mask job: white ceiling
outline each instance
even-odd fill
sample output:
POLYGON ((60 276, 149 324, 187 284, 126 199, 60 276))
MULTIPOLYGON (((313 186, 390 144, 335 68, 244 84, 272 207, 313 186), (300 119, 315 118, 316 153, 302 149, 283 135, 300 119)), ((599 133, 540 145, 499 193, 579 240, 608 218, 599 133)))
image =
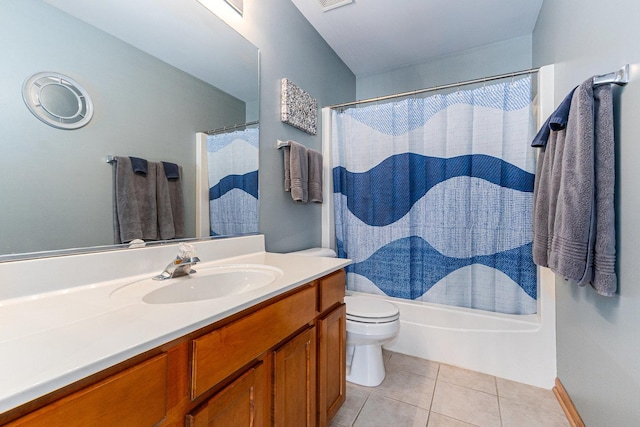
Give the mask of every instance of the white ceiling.
POLYGON ((532 33, 542 4, 543 0, 356 0, 352 3, 323 13, 319 0, 291 0, 295 5, 354 73, 358 76, 374 74, 416 63, 423 62, 431 58, 456 52, 532 33))

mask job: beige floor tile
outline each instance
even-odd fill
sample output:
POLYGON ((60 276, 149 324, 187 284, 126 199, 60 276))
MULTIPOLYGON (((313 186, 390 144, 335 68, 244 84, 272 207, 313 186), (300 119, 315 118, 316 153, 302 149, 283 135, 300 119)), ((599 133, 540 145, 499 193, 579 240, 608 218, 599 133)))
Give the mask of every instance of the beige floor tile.
POLYGON ((563 415, 564 413, 553 392, 553 391, 516 382, 500 378, 496 378, 499 399, 507 399, 531 406, 535 408, 542 407, 549 411, 554 411, 563 415))
POLYGON ((440 381, 436 385, 431 411, 443 415, 483 427, 500 427, 500 417, 497 396, 487 393, 440 381))
POLYGON ((353 427, 426 427, 429 414, 427 410, 410 405, 372 393, 365 404, 353 427))
POLYGON ((460 421, 434 412, 430 412, 429 419, 427 427, 476 427, 475 425, 460 421))
POLYGON ((348 427, 352 426, 370 394, 370 389, 349 383, 347 383, 346 392, 346 400, 332 421, 338 425, 348 427))
POLYGON ((493 376, 469 370, 456 367, 449 365, 441 364, 438 374, 438 381, 446 381, 446 382, 481 391, 496 395, 496 378, 493 376))
POLYGON ((529 405, 506 399, 500 399, 500 410, 502 418, 503 427, 569 427, 570 425, 564 414, 560 414, 554 411, 545 410, 543 407, 533 407, 529 405))
POLYGON ((390 351, 383 348, 382 350, 383 358, 383 362, 386 364, 393 353, 394 355, 395 353, 390 351))
POLYGON ((389 368, 386 372, 386 376, 383 382, 378 386, 372 389, 372 394, 376 394, 380 395, 428 410, 430 408, 436 381, 433 379, 411 373, 406 371, 389 368))
POLYGON ((439 367, 439 363, 411 356, 398 353, 391 353, 391 356, 385 365, 387 370, 395 369, 404 371, 434 379, 436 379, 439 367))

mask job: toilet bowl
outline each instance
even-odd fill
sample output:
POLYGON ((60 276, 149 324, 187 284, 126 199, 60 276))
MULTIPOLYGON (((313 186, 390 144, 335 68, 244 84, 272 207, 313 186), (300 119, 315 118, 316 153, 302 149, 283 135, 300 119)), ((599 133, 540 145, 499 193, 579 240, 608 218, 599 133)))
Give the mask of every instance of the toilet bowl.
MULTIPOLYGON (((347 381, 360 385, 373 387, 379 385, 385 379, 385 371, 382 352, 382 346, 395 338, 400 330, 399 309, 394 305, 381 299, 357 295, 347 295, 345 299, 346 307, 347 381)), ((314 248, 291 253, 308 256, 335 256, 335 252, 330 249, 322 248, 314 248)))
POLYGON ((399 311, 395 305, 379 299, 363 296, 347 295, 345 299, 347 314, 346 324, 347 338, 347 381, 360 385, 373 387, 379 385, 385 379, 385 371, 382 352, 382 346, 391 341, 397 336, 400 328, 399 311))

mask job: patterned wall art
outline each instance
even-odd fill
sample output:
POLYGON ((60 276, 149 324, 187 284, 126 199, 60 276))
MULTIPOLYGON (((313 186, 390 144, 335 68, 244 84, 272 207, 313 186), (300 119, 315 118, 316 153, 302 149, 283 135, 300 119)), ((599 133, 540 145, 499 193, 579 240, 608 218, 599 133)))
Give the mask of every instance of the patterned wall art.
POLYGON ((317 131, 317 100, 286 78, 283 78, 281 82, 281 121, 312 135, 316 135, 317 131))

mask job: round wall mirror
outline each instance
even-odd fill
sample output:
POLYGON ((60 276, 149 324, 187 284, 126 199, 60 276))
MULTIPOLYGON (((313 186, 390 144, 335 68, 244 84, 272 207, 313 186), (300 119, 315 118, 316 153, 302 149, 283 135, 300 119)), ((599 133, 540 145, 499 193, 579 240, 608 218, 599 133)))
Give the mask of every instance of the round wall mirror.
POLYGON ((43 122, 51 126, 62 129, 76 129, 85 125, 91 120, 93 113, 93 104, 87 92, 75 81, 67 76, 52 72, 42 72, 34 75, 27 79, 23 86, 23 98, 30 111, 43 122))

